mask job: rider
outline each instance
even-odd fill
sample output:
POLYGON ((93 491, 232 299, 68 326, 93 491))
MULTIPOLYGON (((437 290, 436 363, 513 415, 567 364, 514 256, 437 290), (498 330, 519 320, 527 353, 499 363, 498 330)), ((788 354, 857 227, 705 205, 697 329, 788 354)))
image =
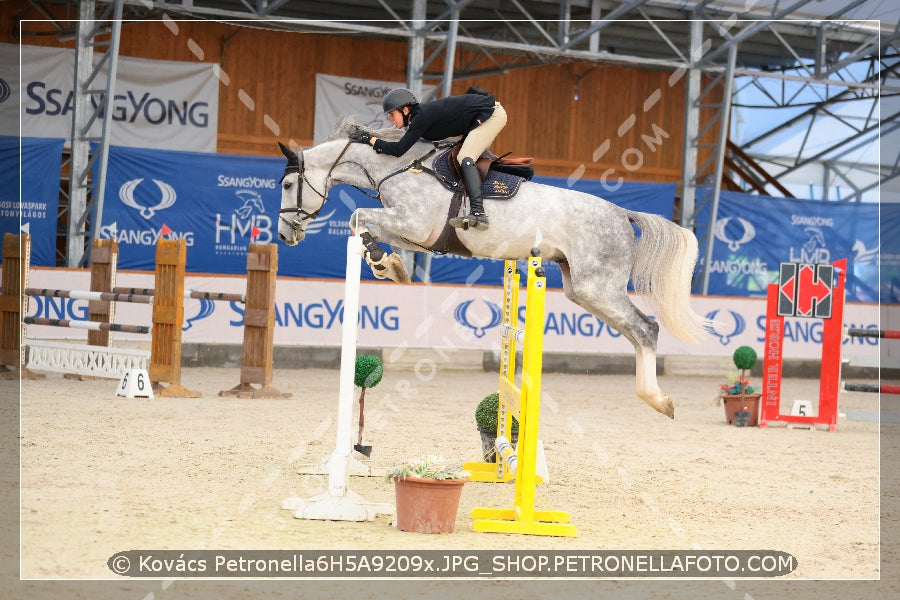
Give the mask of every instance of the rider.
POLYGON ((462 170, 463 180, 469 197, 470 213, 460 218, 454 218, 449 221, 453 227, 467 229, 472 226, 479 230, 488 229, 489 223, 483 207, 481 178, 476 167, 476 161, 491 144, 507 122, 506 112, 494 96, 476 88, 470 88, 466 94, 445 97, 421 104, 409 89, 398 88, 390 91, 383 99, 383 109, 394 126, 398 128, 408 127, 407 131, 401 139, 395 142, 379 139, 362 130, 354 131, 350 137, 352 141, 371 144, 377 152, 399 157, 407 151, 421 138, 430 141, 436 141, 455 136, 465 136, 458 158, 462 170))

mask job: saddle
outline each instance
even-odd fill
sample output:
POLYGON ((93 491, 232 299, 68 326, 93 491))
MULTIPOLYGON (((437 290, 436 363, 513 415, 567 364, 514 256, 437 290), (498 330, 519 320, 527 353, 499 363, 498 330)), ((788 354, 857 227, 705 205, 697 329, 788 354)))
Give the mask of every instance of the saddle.
MULTIPOLYGON (((484 198, 493 199, 509 199, 516 194, 522 181, 529 180, 533 177, 534 171, 532 167, 533 158, 509 158, 505 155, 498 157, 486 150, 476 162, 476 166, 482 179, 482 193, 484 198)), ((458 160, 458 155, 462 144, 456 144, 435 158, 433 165, 439 180, 448 190, 457 191, 462 180, 462 172, 458 160)))
MULTIPOLYGON (((482 179, 486 180, 490 169, 518 176, 528 180, 533 177, 534 171, 532 166, 534 159, 529 157, 508 157, 508 153, 499 157, 492 154, 489 150, 485 150, 476 162, 476 166, 482 179)), ((452 158, 453 172, 457 179, 461 178, 462 174, 458 156, 463 144, 459 143, 450 148, 450 154, 452 158)))
MULTIPOLYGON (((471 257, 472 253, 458 238, 456 229, 449 225, 449 220, 460 214, 465 189, 462 183, 462 172, 457 158, 462 144, 458 143, 438 155, 434 160, 432 169, 425 167, 419 160, 414 163, 416 170, 428 172, 435 176, 446 189, 454 192, 448 211, 447 222, 437 240, 427 250, 440 254, 452 253, 465 257, 471 257)), ((484 198, 497 199, 510 199, 516 194, 522 181, 530 180, 534 173, 532 166, 533 158, 507 158, 506 155, 498 157, 486 150, 476 163, 482 182, 482 193, 484 198)))

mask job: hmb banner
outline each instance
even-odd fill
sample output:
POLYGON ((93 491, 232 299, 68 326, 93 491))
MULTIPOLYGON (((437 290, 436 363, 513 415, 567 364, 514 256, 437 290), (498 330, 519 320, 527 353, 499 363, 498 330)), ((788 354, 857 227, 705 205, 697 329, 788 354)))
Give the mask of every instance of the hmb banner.
MULTIPOLYGON (((277 218, 281 197, 280 179, 285 165, 285 158, 151 150, 113 146, 110 150, 101 238, 117 238, 121 250, 120 269, 153 270, 153 248, 160 236, 187 239, 189 272, 242 274, 246 269, 246 255, 251 239, 261 243, 277 242, 277 218)), ((319 216, 306 227, 306 240, 294 247, 280 246, 279 275, 289 276, 344 279, 346 238, 351 232, 348 221, 357 207, 380 207, 379 200, 346 184, 331 189, 319 216)), ((572 186, 581 191, 603 195, 610 201, 626 208, 671 215, 675 184, 623 182, 609 192, 597 182, 583 180, 572 186)), ((437 257, 432 264, 432 282, 495 285, 502 280, 502 260, 466 259, 450 255, 437 257)), ((554 263, 547 263, 548 286, 560 288, 562 284, 560 268, 554 263)), ((562 178, 538 178, 547 185, 566 185, 562 178)), ((363 268, 362 279, 375 279, 370 269, 363 268)))
MULTIPOLYGON (((217 136, 217 118, 219 81, 215 74, 216 64, 153 60, 119 56, 112 108, 111 144, 135 147, 215 152, 217 136)), ((66 139, 69 146, 75 97, 73 92, 75 54, 73 49, 7 44, 0 44, 0 86, 8 96, 6 101, 0 100, 0 134, 66 139)), ((99 136, 103 122, 97 118, 90 131, 90 136, 99 136)), ((105 85, 107 72, 103 67, 93 87, 105 85)), ((101 57, 96 54, 95 65, 101 57)))

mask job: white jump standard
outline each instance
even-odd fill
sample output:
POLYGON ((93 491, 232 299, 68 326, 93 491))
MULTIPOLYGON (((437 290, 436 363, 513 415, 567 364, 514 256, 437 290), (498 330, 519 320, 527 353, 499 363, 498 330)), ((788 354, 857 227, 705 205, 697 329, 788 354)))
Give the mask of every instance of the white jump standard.
POLYGON ((328 489, 321 494, 307 499, 291 498, 284 500, 281 508, 295 511, 295 518, 318 520, 362 521, 373 520, 377 514, 393 514, 394 506, 390 504, 367 502, 358 494, 349 489, 349 478, 352 459, 352 423, 354 399, 354 380, 358 327, 360 281, 363 246, 360 236, 348 237, 341 358, 336 444, 328 462, 328 489))

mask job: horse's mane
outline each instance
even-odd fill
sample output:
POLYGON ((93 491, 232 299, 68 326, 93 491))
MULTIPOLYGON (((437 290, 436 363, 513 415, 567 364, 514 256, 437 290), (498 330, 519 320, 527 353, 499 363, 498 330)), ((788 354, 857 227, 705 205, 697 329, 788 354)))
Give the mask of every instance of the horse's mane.
POLYGON ((348 138, 350 133, 357 128, 366 129, 372 134, 379 138, 388 141, 398 141, 405 133, 404 129, 388 128, 376 130, 371 130, 361 125, 356 121, 355 116, 350 116, 345 116, 340 118, 330 134, 328 140, 344 139, 348 138))
MULTIPOLYGON (((348 138, 350 133, 358 128, 367 130, 371 134, 380 139, 391 142, 400 140, 405 134, 407 130, 394 128, 394 127, 375 130, 371 130, 357 122, 354 116, 345 116, 340 118, 328 137, 328 141, 348 138)), ((456 137, 438 141, 442 142, 451 140, 455 141, 460 138, 456 137)), ((426 141, 422 138, 420 142, 426 141)))

